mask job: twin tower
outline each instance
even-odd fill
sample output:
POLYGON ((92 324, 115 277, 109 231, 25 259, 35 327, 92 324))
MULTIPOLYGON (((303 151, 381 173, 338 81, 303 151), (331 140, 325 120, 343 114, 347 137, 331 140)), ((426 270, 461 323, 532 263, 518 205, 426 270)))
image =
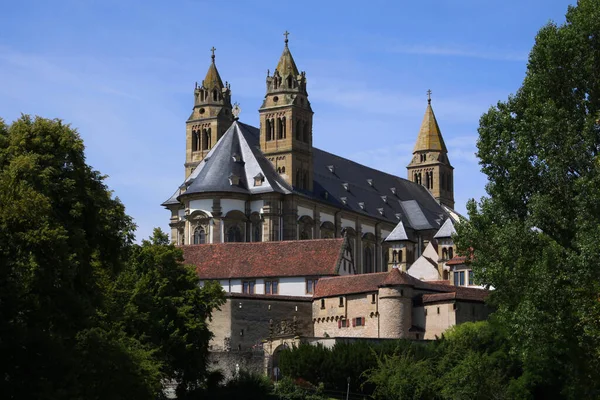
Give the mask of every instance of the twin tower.
MULTIPOLYGON (((266 94, 260 110, 260 148, 263 153, 273 164, 276 170, 295 190, 313 192, 312 124, 313 112, 308 98, 306 74, 299 71, 288 47, 288 40, 286 31, 285 47, 273 74, 268 73, 266 80, 266 94)), ((231 91, 229 83, 223 83, 216 66, 213 46, 211 55, 212 60, 205 77, 200 86, 196 85, 194 92, 194 105, 192 113, 186 123, 186 151, 185 174, 186 178, 205 157, 233 122, 235 118, 231 101, 231 91)), ((432 108, 430 96, 428 96, 428 104, 413 153, 413 158, 407 167, 409 180, 425 186, 441 204, 454 208, 453 184, 453 169, 448 158, 448 153, 432 108)))

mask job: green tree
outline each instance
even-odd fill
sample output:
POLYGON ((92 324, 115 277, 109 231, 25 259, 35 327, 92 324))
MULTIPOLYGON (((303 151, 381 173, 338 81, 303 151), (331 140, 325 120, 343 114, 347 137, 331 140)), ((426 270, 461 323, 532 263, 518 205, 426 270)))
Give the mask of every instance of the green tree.
POLYGON ((134 340, 112 333, 98 316, 104 308, 106 289, 124 267, 124 255, 132 240, 134 226, 121 204, 104 185, 102 176, 86 164, 83 143, 76 131, 59 121, 23 116, 9 127, 0 119, 0 355, 0 392, 3 398, 34 399, 93 398, 97 399, 150 398, 159 386, 158 371, 149 360, 149 353, 134 340))
POLYGON ((600 0, 580 0, 576 7, 569 7, 564 25, 550 23, 540 30, 530 54, 526 77, 517 93, 489 110, 480 120, 478 150, 482 171, 490 178, 486 190, 490 196, 468 204, 469 222, 458 226, 457 244, 464 254, 474 248, 472 265, 479 280, 496 288, 490 299, 497 305, 497 316, 511 338, 512 350, 523 360, 525 385, 539 398, 600 398, 600 309, 599 305, 600 279, 600 157, 600 0))
POLYGON ((179 399, 183 399, 203 388, 207 375, 208 347, 212 334, 206 325, 213 311, 225 302, 224 292, 218 282, 206 282, 201 289, 199 279, 193 267, 184 265, 182 250, 169 243, 168 236, 159 229, 155 229, 152 237, 131 248, 128 268, 119 277, 114 289, 114 303, 110 314, 117 322, 118 328, 153 351, 153 357, 159 365, 164 381, 175 382, 177 386, 176 392, 179 399), (120 317, 114 318, 120 312, 120 317))

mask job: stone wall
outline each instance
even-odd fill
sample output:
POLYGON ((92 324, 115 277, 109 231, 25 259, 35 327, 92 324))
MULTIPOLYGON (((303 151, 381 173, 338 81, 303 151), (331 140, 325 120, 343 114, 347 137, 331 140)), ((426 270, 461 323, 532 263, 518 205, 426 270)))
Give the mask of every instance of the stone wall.
POLYGON ((262 375, 264 372, 264 367, 265 359, 264 353, 261 349, 260 351, 211 351, 209 354, 209 371, 219 370, 225 375, 225 382, 230 380, 235 376, 236 371, 243 370, 262 375))
POLYGON ((354 294, 343 296, 340 304, 340 297, 335 297, 320 299, 313 302, 313 311, 314 331, 315 337, 342 337, 375 338, 379 337, 379 319, 377 299, 377 292, 370 293, 354 294), (364 326, 356 326, 356 318, 360 318, 364 319, 364 326), (347 327, 340 327, 340 320, 347 320, 347 327))

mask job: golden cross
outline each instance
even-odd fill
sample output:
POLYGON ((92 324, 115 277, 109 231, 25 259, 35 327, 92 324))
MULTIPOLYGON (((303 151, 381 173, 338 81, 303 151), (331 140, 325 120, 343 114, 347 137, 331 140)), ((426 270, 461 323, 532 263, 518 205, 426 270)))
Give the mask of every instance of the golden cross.
POLYGON ((431 95, 432 91, 429 89, 427 92, 428 99, 428 103, 431 103, 431 95))
POLYGON ((288 42, 288 37, 289 33, 287 30, 284 32, 285 40, 286 46, 288 42))

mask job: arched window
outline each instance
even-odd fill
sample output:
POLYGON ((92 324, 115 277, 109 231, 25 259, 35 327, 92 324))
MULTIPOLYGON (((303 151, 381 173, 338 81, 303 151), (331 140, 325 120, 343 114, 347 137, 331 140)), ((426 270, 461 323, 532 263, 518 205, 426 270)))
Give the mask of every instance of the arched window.
POLYGON ((271 121, 270 119, 266 119, 265 122, 265 135, 266 141, 270 141, 271 139, 271 121))
POLYGON ((395 249, 392 254, 392 261, 393 263, 397 263, 398 261, 397 257, 398 253, 395 249))
POLYGON ((206 242, 206 234, 204 228, 199 226, 194 231, 193 240, 193 244, 205 244, 206 242))
POLYGON ((367 273, 372 273, 373 271, 373 251, 372 251, 370 246, 366 246, 364 250, 364 272, 367 273))
POLYGON ((197 151, 199 146, 198 145, 198 132, 196 131, 192 131, 192 151, 197 151))
POLYGON ((217 101, 218 99, 218 94, 217 89, 213 89, 213 93, 212 91, 213 97, 213 101, 217 101))
POLYGON ((301 120, 297 120, 296 125, 296 139, 298 140, 302 140, 302 122, 301 120))
POLYGON ((205 99, 204 91, 202 90, 200 90, 200 100, 202 101, 206 100, 205 99))
POLYGON ((399 250, 398 253, 398 263, 402 263, 403 261, 403 257, 402 250, 399 250))
POLYGON ((256 222, 253 226, 253 241, 256 242, 261 242, 262 240, 262 227, 260 222, 256 222))
POLYGON ((304 123, 303 126, 303 140, 305 143, 309 143, 309 125, 308 123, 304 123))
POLYGON ((448 250, 445 248, 443 248, 442 251, 442 259, 446 260, 447 258, 448 260, 448 250))
POLYGON ((450 247, 448 249, 448 255, 451 260, 453 257, 453 249, 454 248, 450 247))
POLYGON ((242 242, 243 238, 242 231, 239 225, 231 225, 227 231, 226 241, 229 242, 242 242))
POLYGON ((210 149, 211 143, 211 137, 210 132, 211 134, 211 130, 209 127, 208 129, 204 129, 203 132, 202 148, 203 150, 207 150, 210 149))
POLYGON ((285 166, 284 166, 282 167, 281 168, 281 174, 285 174, 285 166))
POLYGON ((293 86, 293 79, 291 73, 289 76, 288 74, 287 81, 287 86, 288 88, 292 88, 293 86))

